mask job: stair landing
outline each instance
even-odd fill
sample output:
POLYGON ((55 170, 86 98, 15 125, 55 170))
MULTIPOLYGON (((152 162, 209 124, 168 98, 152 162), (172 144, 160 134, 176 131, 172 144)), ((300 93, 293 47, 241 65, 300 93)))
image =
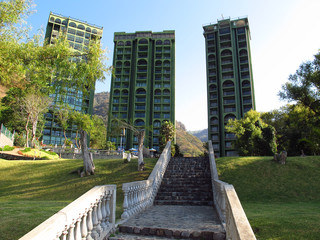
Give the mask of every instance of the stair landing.
MULTIPOLYGON (((178 239, 209 239, 220 240, 225 239, 225 232, 223 226, 221 225, 216 212, 212 206, 190 206, 168 205, 155 205, 140 213, 132 217, 127 221, 119 226, 120 235, 112 238, 112 239, 138 239, 136 235, 132 238, 130 235, 126 236, 125 234, 133 234, 150 236, 150 240, 154 236, 178 239)), ((149 238, 140 238, 144 240, 149 238)))

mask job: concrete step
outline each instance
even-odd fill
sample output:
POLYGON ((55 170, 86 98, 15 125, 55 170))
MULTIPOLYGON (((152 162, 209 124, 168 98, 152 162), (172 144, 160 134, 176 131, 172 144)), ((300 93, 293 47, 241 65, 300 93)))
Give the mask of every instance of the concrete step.
MULTIPOLYGON (((128 235, 132 238, 127 238, 129 239, 154 239, 154 237, 164 237, 164 239, 204 239, 225 240, 225 232, 223 227, 220 222, 215 209, 211 206, 171 206, 167 205, 165 206, 153 206, 145 211, 134 216, 119 226, 119 230, 120 234, 128 235), (141 236, 141 238, 132 237, 132 235, 141 236)), ((126 239, 126 238, 117 238, 113 240, 122 239, 126 239)))
POLYGON ((213 201, 199 201, 193 200, 195 201, 185 200, 155 200, 155 205, 173 205, 190 206, 211 206, 213 205, 213 201))

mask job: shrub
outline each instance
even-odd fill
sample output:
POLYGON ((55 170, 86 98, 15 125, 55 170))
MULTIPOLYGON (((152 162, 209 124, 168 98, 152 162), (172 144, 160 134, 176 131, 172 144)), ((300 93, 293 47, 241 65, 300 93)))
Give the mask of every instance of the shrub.
POLYGON ((15 148, 8 145, 6 145, 3 147, 3 151, 11 151, 15 148))
POLYGON ((51 159, 47 156, 44 156, 40 158, 43 160, 49 160, 51 159))
POLYGON ((46 151, 42 149, 43 150, 39 150, 53 156, 56 156, 57 154, 57 153, 50 151, 46 151))
POLYGON ((19 146, 21 147, 25 146, 26 142, 25 136, 22 135, 24 134, 15 134, 14 143, 15 146, 19 146))
POLYGON ((31 148, 30 147, 27 147, 23 150, 21 151, 25 153, 31 151, 31 148))
POLYGON ((0 151, 2 151, 2 148, 0 148, 0 151))

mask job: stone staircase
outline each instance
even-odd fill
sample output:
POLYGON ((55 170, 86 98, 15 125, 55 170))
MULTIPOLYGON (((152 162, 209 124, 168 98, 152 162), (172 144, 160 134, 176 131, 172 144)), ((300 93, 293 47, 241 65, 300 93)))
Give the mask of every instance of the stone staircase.
POLYGON ((212 206, 213 204, 212 188, 210 170, 209 162, 207 158, 172 158, 168 165, 163 179, 159 190, 155 200, 155 205, 181 205, 204 206, 212 206))
POLYGON ((213 205, 211 179, 209 161, 207 158, 172 158, 169 163, 163 178, 155 200, 155 205, 140 213, 130 218, 119 226, 119 230, 117 234, 109 239, 115 240, 124 239, 185 239, 204 239, 225 240, 225 231, 220 221, 213 205))

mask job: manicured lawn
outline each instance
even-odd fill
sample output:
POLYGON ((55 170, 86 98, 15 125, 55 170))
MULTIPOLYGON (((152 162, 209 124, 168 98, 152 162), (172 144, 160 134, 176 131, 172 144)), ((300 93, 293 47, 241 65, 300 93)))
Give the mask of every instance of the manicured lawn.
POLYGON ((311 157, 289 157, 286 165, 281 165, 271 161, 272 157, 250 157, 228 158, 221 158, 217 160, 217 165, 220 179, 234 185, 238 195, 258 240, 268 239, 285 240, 303 239, 314 240, 319 239, 320 233, 320 157, 311 157))
POLYGON ((123 159, 109 160, 95 160, 96 174, 92 176, 81 178, 76 174, 72 172, 83 165, 82 160, 72 160, 68 159, 58 160, 16 161, 8 161, 0 159, 0 226, 1 240, 14 240, 18 239, 65 206, 96 185, 113 184, 117 184, 117 218, 119 218, 122 212, 123 194, 121 189, 122 183, 140 180, 147 179, 155 164, 158 159, 145 159, 145 172, 137 172, 137 160, 133 159, 129 164, 123 164, 123 159))

